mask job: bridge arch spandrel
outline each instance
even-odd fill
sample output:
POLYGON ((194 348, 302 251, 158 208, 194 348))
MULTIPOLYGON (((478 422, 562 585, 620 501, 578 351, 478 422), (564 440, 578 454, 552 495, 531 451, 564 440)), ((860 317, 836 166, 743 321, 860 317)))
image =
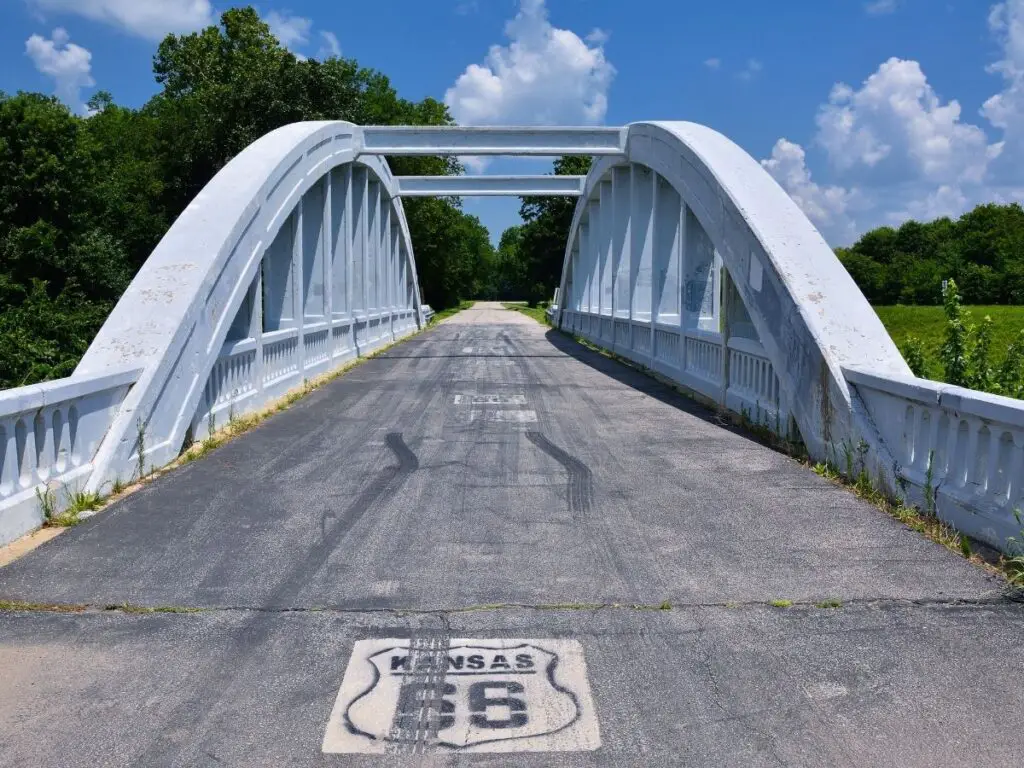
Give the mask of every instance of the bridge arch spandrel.
MULTIPOLYGON (((874 431, 856 423, 856 409, 842 367, 859 367, 894 375, 909 375, 909 369, 877 316, 827 243, 791 198, 753 158, 727 138, 707 127, 685 122, 632 123, 628 128, 624 156, 599 158, 589 174, 570 230, 560 291, 562 320, 587 335, 644 361, 736 410, 754 410, 756 398, 776 399, 778 412, 792 415, 812 455, 826 458, 844 442, 874 431), (683 261, 694 244, 695 224, 710 243, 729 277, 726 286, 708 286, 714 302, 731 293, 742 301, 743 321, 756 330, 757 341, 731 337, 724 323, 720 340, 700 326, 671 340, 672 324, 685 331, 685 319, 671 315, 639 320, 650 328, 638 327, 633 294, 649 270, 657 291, 658 232, 666 227, 683 261), (627 222, 615 207, 621 198, 607 192, 608 181, 617 184, 616 169, 642 168, 657 183, 668 183, 681 200, 679 225, 656 204, 632 205, 627 222), (614 220, 609 230, 628 229, 630 248, 597 255, 596 272, 573 274, 574 265, 594 249, 594 233, 605 231, 592 220, 595 210, 607 216, 609 200, 614 220), (631 275, 629 310, 606 303, 608 275, 631 275), (596 306, 592 294, 594 280, 603 280, 596 306), (623 252, 633 260, 626 271, 621 262, 623 252), (662 357, 657 350, 659 337, 667 350, 662 357), (646 260, 637 281, 637 261, 646 260)), ((686 290, 681 276, 677 287, 681 316, 686 290)), ((631 173, 631 201, 637 194, 637 173, 631 173)), ((659 196, 643 187, 649 198, 659 196)))
POLYGON ((75 371, 76 377, 134 364, 144 370, 118 412, 96 456, 88 488, 99 490, 117 477, 125 480, 138 458, 139 424, 144 432, 145 464, 159 467, 174 459, 188 433, 207 430, 199 415, 239 414, 300 384, 306 376, 319 374, 344 357, 362 353, 421 325, 421 303, 411 241, 396 182, 382 157, 358 154, 356 127, 346 122, 306 122, 285 126, 262 137, 229 162, 188 205, 149 257, 105 323, 75 371), (363 291, 376 290, 377 301, 347 302, 340 313, 332 305, 332 281, 344 280, 349 293, 353 270, 343 265, 337 273, 335 259, 352 260, 354 254, 374 268, 363 276, 363 291), (278 311, 271 329, 265 323, 266 260, 274 249, 281 250, 280 291, 287 291, 290 309, 278 311), (352 177, 364 181, 367 192, 353 211, 352 177), (319 314, 307 310, 311 285, 320 302, 319 314), (336 217, 345 217, 347 233, 339 236, 336 217), (313 287, 310 269, 319 276, 313 287))

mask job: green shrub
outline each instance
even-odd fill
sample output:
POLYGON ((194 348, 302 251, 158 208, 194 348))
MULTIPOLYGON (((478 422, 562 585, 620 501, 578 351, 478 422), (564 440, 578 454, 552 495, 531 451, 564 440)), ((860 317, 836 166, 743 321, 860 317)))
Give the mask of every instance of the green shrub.
POLYGON ((929 378, 927 359, 923 342, 917 336, 906 335, 904 343, 900 349, 901 353, 914 375, 921 378, 929 378))

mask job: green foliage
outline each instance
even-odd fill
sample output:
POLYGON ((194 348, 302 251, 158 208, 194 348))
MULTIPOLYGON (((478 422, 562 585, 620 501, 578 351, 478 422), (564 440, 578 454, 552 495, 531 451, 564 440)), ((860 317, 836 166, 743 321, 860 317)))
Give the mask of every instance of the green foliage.
MULTIPOLYGON (((576 204, 575 198, 553 197, 523 197, 520 214, 524 221, 523 226, 510 228, 502 236, 498 254, 499 274, 501 282, 499 298, 526 299, 532 308, 542 301, 551 299, 560 280, 568 236, 576 204)), ((554 175, 585 175, 591 167, 591 157, 560 157, 554 164, 554 175)))
POLYGON ((996 374, 996 385, 998 393, 1009 397, 1024 398, 1024 329, 1022 329, 1016 338, 1007 349, 1005 357, 996 374))
POLYGON ((425 302, 436 310, 457 306, 460 300, 466 297, 479 295, 484 289, 481 273, 494 258, 494 251, 487 231, 476 217, 466 215, 444 199, 417 198, 406 201, 405 208, 409 221, 410 235, 415 244, 417 268, 425 302))
POLYGON ((914 374, 924 378, 936 377, 947 382, 1010 397, 1024 398, 1024 307, 989 306, 966 308, 961 303, 957 282, 948 281, 943 307, 874 307, 889 333, 895 338, 902 334, 905 340, 900 350, 914 374), (972 309, 975 314, 985 313, 980 324, 971 323, 972 309))
POLYGON ((946 329, 945 340, 940 350, 944 373, 944 380, 951 384, 965 386, 969 385, 968 366, 968 339, 972 331, 965 323, 960 298, 955 281, 950 280, 943 290, 943 304, 946 317, 946 329))
POLYGON ((837 249, 837 255, 872 304, 939 304, 942 298, 942 280, 951 278, 956 281, 966 304, 1024 304, 1024 209, 1017 203, 1007 205, 991 204, 981 205, 954 221, 943 217, 927 224, 909 220, 897 229, 882 227, 865 234, 852 247, 837 249))
POLYGON ((986 315, 983 319, 981 325, 973 328, 973 341, 968 361, 968 385, 973 389, 984 391, 991 391, 994 375, 990 362, 992 327, 991 317, 986 315))
POLYGON ((923 378, 928 378, 928 374, 929 368, 923 343, 920 338, 911 335, 907 335, 903 344, 900 349, 901 353, 914 375, 923 378))
MULTIPOLYGON (((280 44, 252 7, 225 11, 218 24, 191 34, 167 36, 160 44, 152 66, 161 91, 139 110, 117 106, 109 93, 99 92, 90 100, 91 118, 79 118, 54 98, 30 93, 0 96, 0 389, 69 375, 120 295, 177 216, 219 169, 253 141, 276 128, 302 120, 345 120, 362 124, 450 124, 446 106, 431 97, 416 103, 400 98, 386 76, 346 58, 300 61, 280 44)), ((497 260, 484 228, 450 201, 413 201, 405 207, 416 246, 424 300, 439 310, 493 289, 497 260)), ((454 157, 389 158, 393 173, 423 175, 448 174, 462 170, 454 157)))
POLYGON ((537 305, 532 307, 526 304, 520 303, 504 303, 506 309, 517 311, 530 317, 542 325, 550 326, 551 324, 547 316, 546 311, 549 304, 547 301, 537 302, 537 305))

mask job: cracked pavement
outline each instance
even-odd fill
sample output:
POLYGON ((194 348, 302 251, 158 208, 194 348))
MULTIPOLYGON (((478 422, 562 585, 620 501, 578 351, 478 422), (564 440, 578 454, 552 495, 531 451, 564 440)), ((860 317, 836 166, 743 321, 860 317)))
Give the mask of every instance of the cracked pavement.
POLYGON ((163 476, 96 516, 0 570, 0 601, 21 601, 0 617, 0 766, 51 765, 640 765, 1010 765, 1024 753, 1017 713, 1024 711, 1024 605, 1004 599, 1001 582, 745 434, 719 425, 712 414, 645 375, 596 354, 514 312, 481 303, 351 371, 204 458, 163 476), (321 740, 355 641, 370 638, 567 638, 581 642, 601 735, 601 748, 588 752, 335 755, 321 753, 321 740), (827 598, 842 601, 839 608, 815 607, 827 598))

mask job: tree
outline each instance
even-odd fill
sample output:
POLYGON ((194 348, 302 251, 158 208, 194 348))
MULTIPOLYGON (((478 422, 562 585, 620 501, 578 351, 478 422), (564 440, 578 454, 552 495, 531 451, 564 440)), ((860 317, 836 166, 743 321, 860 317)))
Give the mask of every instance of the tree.
MULTIPOLYGON (((543 300, 551 298, 560 280, 566 246, 577 201, 573 198, 557 197, 523 197, 520 214, 524 221, 518 248, 524 271, 523 297, 533 306, 543 300)), ((568 156, 559 158, 554 164, 554 175, 584 175, 589 171, 592 161, 588 156, 568 156)))
MULTIPOLYGON (((252 142, 275 128, 301 120, 345 120, 362 124, 451 124, 445 104, 430 98, 415 102, 401 98, 386 75, 347 59, 299 60, 279 43, 252 7, 225 11, 218 24, 188 35, 170 35, 159 45, 153 68, 162 90, 139 111, 118 106, 109 92, 98 92, 90 101, 91 118, 76 117, 56 99, 38 94, 0 95, 0 387, 10 387, 70 373, 113 305, 172 222, 221 167, 252 142)), ((407 207, 425 299, 440 308, 493 288, 498 263, 485 228, 451 201, 412 201, 407 207)), ((457 159, 444 157, 401 157, 388 160, 395 174, 429 175, 461 172, 457 159)))
POLYGON ((978 206, 955 221, 945 217, 926 223, 908 221, 896 229, 884 227, 865 233, 853 247, 836 249, 837 255, 871 303, 937 304, 941 301, 941 280, 952 278, 958 283, 964 302, 969 304, 1020 303, 1024 298, 1024 209, 1015 202, 1009 205, 987 204, 978 206))

